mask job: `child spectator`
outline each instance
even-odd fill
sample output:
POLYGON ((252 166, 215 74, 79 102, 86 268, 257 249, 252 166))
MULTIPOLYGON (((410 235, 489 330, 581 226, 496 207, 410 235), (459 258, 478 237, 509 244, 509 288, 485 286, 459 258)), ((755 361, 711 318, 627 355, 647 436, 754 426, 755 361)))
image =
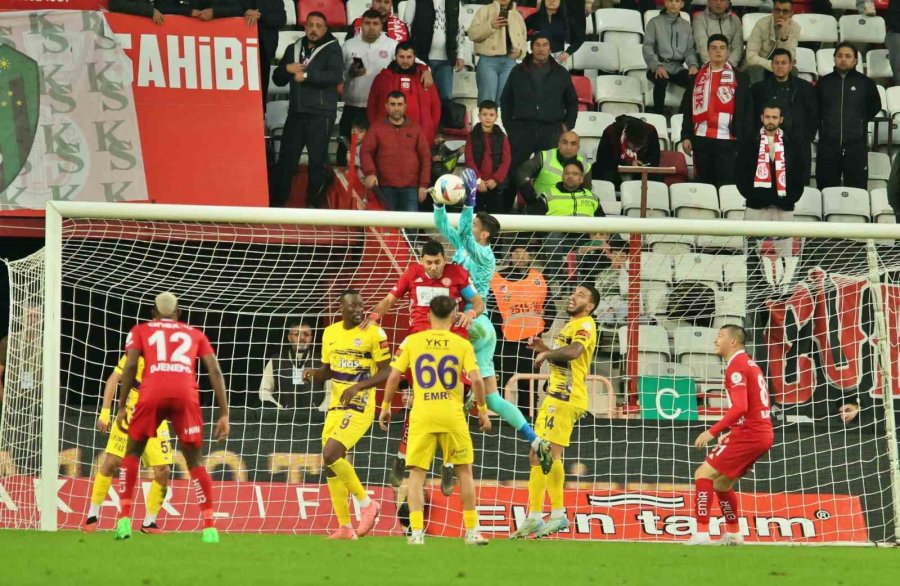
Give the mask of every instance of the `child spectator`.
POLYGON ((670 82, 686 88, 690 85, 691 79, 697 72, 699 67, 697 54, 691 25, 688 21, 681 18, 680 13, 684 5, 684 0, 665 0, 665 9, 647 23, 643 46, 643 55, 648 67, 647 77, 654 84, 653 95, 655 113, 663 114, 666 88, 670 82))
POLYGON ((503 189, 511 165, 511 153, 508 138, 501 128, 496 124, 498 116, 498 106, 494 101, 486 100, 479 104, 479 123, 473 127, 465 146, 465 156, 466 166, 474 170, 479 175, 478 194, 475 212, 484 211, 493 214, 506 212, 503 205, 503 189))

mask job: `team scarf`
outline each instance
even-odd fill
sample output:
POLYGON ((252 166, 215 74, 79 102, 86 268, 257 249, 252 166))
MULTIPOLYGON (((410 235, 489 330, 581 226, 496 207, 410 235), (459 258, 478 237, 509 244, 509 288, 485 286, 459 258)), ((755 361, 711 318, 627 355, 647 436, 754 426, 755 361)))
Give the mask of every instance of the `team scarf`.
POLYGON ((620 144, 621 148, 620 153, 620 162, 633 163, 637 158, 637 153, 629 148, 628 148, 626 139, 625 134, 624 128, 620 138, 620 144))
MULTIPOLYGON (((710 107, 710 101, 712 89, 712 71, 708 61, 701 68, 697 75, 693 90, 693 114, 695 119, 705 116, 710 107)), ((737 79, 733 68, 730 63, 726 62, 723 73, 720 77, 721 82, 716 91, 722 91, 723 88, 730 88, 730 96, 736 95, 737 79)), ((726 102, 729 100, 722 100, 721 101, 726 102)))
MULTIPOLYGON (((760 131, 760 142, 758 156, 758 162, 754 182, 754 187, 759 188, 771 188, 772 183, 772 179, 770 171, 769 146, 769 142, 764 127, 760 131)), ((775 134, 774 147, 775 181, 778 196, 783 198, 786 194, 786 176, 784 146, 782 132, 779 128, 775 134)))

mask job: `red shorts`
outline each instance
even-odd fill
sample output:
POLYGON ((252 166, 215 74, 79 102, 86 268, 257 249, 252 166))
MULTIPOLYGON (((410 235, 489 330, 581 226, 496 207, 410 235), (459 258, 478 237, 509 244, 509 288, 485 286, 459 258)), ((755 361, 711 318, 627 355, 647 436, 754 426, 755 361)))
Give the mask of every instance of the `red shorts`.
POLYGON ((156 431, 162 421, 167 420, 171 421, 179 440, 184 443, 193 444, 203 443, 203 419, 199 405, 193 401, 181 399, 153 399, 145 400, 142 396, 135 407, 129 427, 128 432, 129 437, 136 441, 142 441, 152 437, 156 437, 156 431))
POLYGON ((719 443, 706 458, 706 462, 717 471, 730 479, 736 479, 744 475, 753 465, 756 461, 770 449, 774 441, 774 436, 764 436, 736 435, 732 433, 719 443))

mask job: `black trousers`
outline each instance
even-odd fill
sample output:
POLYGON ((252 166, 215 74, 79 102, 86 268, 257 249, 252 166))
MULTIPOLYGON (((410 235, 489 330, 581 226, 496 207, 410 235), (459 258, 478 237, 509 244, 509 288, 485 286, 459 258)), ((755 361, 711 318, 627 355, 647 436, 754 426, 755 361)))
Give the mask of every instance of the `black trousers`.
MULTIPOLYGON (((349 144, 353 126, 360 121, 367 119, 367 111, 365 107, 358 107, 345 105, 343 111, 339 124, 339 136, 346 139, 349 144)), ((342 141, 338 144, 337 157, 337 161, 338 165, 343 166, 347 165, 347 148, 342 141)), ((357 166, 359 165, 359 161, 357 161, 357 166)))
POLYGON ((682 70, 673 74, 670 73, 668 78, 656 78, 655 71, 647 70, 647 77, 653 85, 653 97, 655 113, 663 114, 665 105, 665 95, 667 87, 670 83, 686 88, 691 85, 692 79, 687 70, 682 70))
POLYGON ((731 185, 735 183, 734 176, 734 170, 737 151, 737 141, 713 139, 702 137, 695 137, 691 139, 693 150, 693 158, 695 173, 695 181, 702 183, 706 183, 714 185, 718 188, 724 185, 731 185))
POLYGON ((867 189, 868 177, 868 157, 866 143, 863 141, 844 145, 834 144, 825 145, 820 141, 817 153, 816 178, 818 189, 841 186, 856 188, 867 189))
POLYGON ((322 190, 324 181, 324 169, 331 132, 334 122, 334 114, 322 115, 290 113, 286 120, 282 136, 279 156, 271 183, 270 202, 271 207, 282 207, 290 197, 292 180, 304 148, 307 150, 309 163, 308 186, 306 195, 307 207, 319 207, 325 200, 322 190))
POLYGON ((507 211, 504 207, 504 193, 507 182, 502 183, 494 189, 490 189, 484 192, 478 192, 476 201, 475 212, 486 212, 490 214, 501 214, 507 211))
MULTIPOLYGON (((511 153, 510 176, 514 175, 518 168, 536 153, 548 149, 556 147, 562 134, 562 123, 544 123, 521 121, 511 121, 506 125, 511 153)), ((505 213, 513 209, 517 192, 516 182, 508 179, 508 186, 505 192, 503 204, 505 213)))

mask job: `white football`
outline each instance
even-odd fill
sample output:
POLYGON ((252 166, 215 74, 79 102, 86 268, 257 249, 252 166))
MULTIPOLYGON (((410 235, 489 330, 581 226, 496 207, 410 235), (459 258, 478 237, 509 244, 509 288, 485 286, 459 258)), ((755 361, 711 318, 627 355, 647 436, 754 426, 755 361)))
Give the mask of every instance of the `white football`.
POLYGON ((436 203, 448 205, 456 205, 462 202, 466 196, 466 188, 461 178, 452 174, 445 174, 438 178, 432 191, 432 198, 436 203))

